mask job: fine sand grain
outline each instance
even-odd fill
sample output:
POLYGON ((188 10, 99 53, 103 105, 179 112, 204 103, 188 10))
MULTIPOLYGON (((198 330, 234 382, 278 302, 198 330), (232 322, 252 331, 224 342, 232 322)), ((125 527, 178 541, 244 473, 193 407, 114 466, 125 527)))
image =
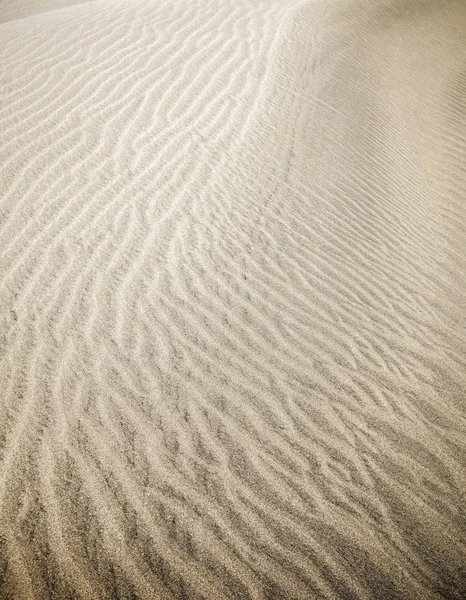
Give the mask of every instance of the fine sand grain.
POLYGON ((466 588, 466 1, 456 0, 0 0, 0 600, 463 600, 466 588))

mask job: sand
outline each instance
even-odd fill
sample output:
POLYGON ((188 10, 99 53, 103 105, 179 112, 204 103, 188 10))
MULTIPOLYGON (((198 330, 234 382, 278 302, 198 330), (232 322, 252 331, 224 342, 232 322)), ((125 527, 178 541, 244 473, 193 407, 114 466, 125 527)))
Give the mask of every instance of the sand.
POLYGON ((466 588, 466 3, 456 0, 2 0, 0 10, 0 600, 128 600, 463 599, 466 588))

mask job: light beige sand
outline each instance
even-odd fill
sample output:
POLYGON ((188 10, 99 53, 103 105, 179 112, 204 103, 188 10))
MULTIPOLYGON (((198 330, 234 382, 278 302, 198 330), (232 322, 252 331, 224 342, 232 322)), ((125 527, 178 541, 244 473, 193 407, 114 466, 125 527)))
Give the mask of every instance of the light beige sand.
POLYGON ((3 0, 0 4, 1 139, 0 156, 0 444, 0 598, 19 600, 205 599, 214 600, 374 599, 411 600, 466 598, 465 480, 466 438, 466 2, 459 0, 98 0, 78 4, 63 0, 3 0))

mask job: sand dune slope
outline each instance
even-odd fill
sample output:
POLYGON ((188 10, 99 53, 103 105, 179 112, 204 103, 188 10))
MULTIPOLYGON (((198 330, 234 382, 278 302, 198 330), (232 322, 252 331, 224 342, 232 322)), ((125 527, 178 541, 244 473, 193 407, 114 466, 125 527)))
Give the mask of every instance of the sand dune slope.
POLYGON ((454 0, 98 0, 92 2, 4 0, 0 5, 0 594, 1 600, 138 600, 457 599, 466 598, 466 414, 466 3, 454 0))

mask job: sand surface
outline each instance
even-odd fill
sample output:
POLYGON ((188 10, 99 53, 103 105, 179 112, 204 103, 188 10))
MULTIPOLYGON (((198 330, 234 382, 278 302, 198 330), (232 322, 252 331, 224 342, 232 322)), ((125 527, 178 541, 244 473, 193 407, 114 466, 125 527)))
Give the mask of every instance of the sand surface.
POLYGON ((466 2, 455 0, 1 0, 0 15, 0 600, 419 600, 466 598, 466 2))

